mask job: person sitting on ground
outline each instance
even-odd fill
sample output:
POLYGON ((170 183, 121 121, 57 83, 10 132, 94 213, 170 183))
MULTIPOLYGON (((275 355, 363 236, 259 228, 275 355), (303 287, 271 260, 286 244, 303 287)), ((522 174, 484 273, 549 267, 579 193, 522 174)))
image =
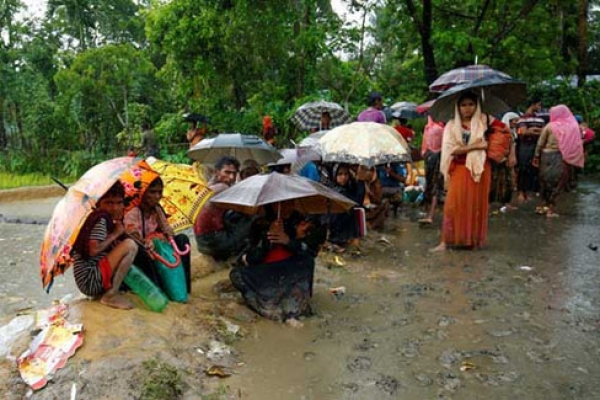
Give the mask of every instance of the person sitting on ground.
POLYGON ((251 159, 246 159, 243 163, 241 167, 240 174, 240 180, 243 180, 260 173, 260 165, 255 160, 251 159))
MULTIPOLYGON (((141 169, 138 182, 135 186, 141 199, 138 206, 134 206, 125 213, 124 224, 130 235, 140 243, 144 243, 145 246, 139 246, 134 263, 152 280, 160 287, 161 281, 158 276, 154 261, 148 251, 154 251, 153 239, 158 238, 166 240, 172 236, 179 250, 183 250, 189 246, 190 240, 186 234, 175 234, 168 222, 166 213, 159 203, 162 198, 164 185, 162 179, 153 172, 141 169), (145 175, 150 177, 145 180, 145 175), (146 182, 151 179, 150 183, 146 182)), ((191 272, 190 253, 181 255, 182 265, 185 273, 187 292, 191 294, 191 272)))
POLYGON ((369 229, 379 230, 383 230, 387 218, 389 213, 389 200, 383 198, 383 190, 375 166, 369 168, 363 167, 359 168, 358 178, 364 182, 365 186, 365 194, 363 202, 363 205, 366 210, 366 220, 369 229))
POLYGON ((87 218, 77 238, 72 251, 74 276, 76 285, 83 294, 95 298, 99 298, 102 304, 119 309, 130 309, 134 307, 132 302, 119 293, 120 286, 133 263, 138 247, 132 239, 123 237, 126 231, 122 222, 124 207, 124 189, 121 183, 117 182, 100 198, 95 209, 87 218))
MULTIPOLYGON (((343 252, 346 246, 358 246, 359 240, 359 229, 354 212, 351 210, 346 213, 333 214, 329 218, 329 230, 330 228, 329 241, 331 244, 331 249, 337 252, 343 252)), ((348 164, 335 164, 332 173, 333 181, 330 186, 338 192, 359 204, 363 204, 365 192, 363 182, 358 183, 348 164)))
POLYGON ((364 110, 358 115, 357 120, 359 122, 374 122, 379 123, 386 124, 386 117, 382 110, 383 106, 383 102, 381 94, 378 92, 371 92, 367 97, 367 102, 368 108, 364 110))
POLYGON ((396 162, 383 165, 377 166, 377 173, 382 186, 382 192, 383 198, 389 199, 390 203, 394 210, 394 214, 397 214, 397 209, 402 203, 403 197, 403 193, 407 177, 407 169, 405 164, 396 162))
POLYGON ((279 212, 283 218, 278 219, 273 208, 267 207, 266 217, 253 224, 251 240, 246 250, 242 252, 238 258, 238 265, 230 273, 231 282, 241 293, 247 305, 262 316, 273 320, 285 322, 296 327, 303 326, 297 318, 311 315, 310 300, 312 296, 315 261, 320 245, 324 242, 326 232, 318 223, 316 218, 308 218, 290 210, 284 203, 279 212))
MULTIPOLYGON (((218 261, 224 261, 232 255, 239 253, 245 244, 251 224, 251 218, 247 216, 220 207, 209 202, 201 210, 194 224, 194 232, 198 249, 201 253, 211 256, 218 261)), ((214 175, 209 182, 209 188, 216 194, 225 190, 235 183, 239 165, 239 161, 233 157, 225 156, 216 161, 214 175)))

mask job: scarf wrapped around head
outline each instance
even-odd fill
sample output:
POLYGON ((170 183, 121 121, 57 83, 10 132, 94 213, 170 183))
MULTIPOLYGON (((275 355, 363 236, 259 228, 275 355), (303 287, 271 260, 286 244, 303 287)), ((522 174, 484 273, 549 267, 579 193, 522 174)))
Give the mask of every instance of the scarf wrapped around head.
POLYGON ((583 143, 579 126, 575 118, 568 107, 564 105, 558 105, 550 109, 550 122, 547 126, 558 141, 558 146, 564 161, 569 164, 581 168, 584 166, 584 156, 583 143))
POLYGON ((515 112, 506 112, 503 116, 501 120, 507 127, 513 135, 514 136, 516 137, 516 133, 515 129, 511 127, 510 122, 510 121, 514 119, 517 119, 521 116, 515 112))
POLYGON ((423 136, 421 151, 423 156, 427 150, 429 150, 435 153, 441 151, 443 137, 444 127, 443 123, 434 121, 432 117, 428 115, 428 121, 424 129, 423 136))
MULTIPOLYGON (((457 148, 463 145, 462 138, 463 130, 459 108, 460 98, 455 105, 455 117, 447 123, 444 129, 442 144, 440 171, 444 176, 447 182, 449 179, 449 172, 451 162, 454 156, 452 154, 457 148)), ((471 144, 480 138, 485 140, 484 135, 488 124, 493 123, 493 118, 485 116, 481 111, 482 110, 478 99, 476 110, 470 122, 470 136, 468 144, 471 144)), ((486 150, 473 150, 466 154, 466 167, 470 172, 472 177, 475 182, 479 182, 483 173, 486 160, 486 150)))

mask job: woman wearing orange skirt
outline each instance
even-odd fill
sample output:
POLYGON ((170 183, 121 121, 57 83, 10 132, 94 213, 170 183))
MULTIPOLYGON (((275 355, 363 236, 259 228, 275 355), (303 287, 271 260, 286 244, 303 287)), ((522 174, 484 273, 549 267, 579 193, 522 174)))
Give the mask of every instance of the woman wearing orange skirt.
POLYGON ((485 133, 488 128, 498 128, 504 126, 501 122, 482 113, 479 100, 476 94, 466 91, 458 100, 455 107, 455 117, 447 123, 444 129, 440 167, 440 171, 444 176, 448 190, 445 202, 441 239, 440 244, 430 251, 445 251, 447 246, 473 248, 479 248, 484 246, 487 240, 489 197, 491 178, 491 168, 486 153, 488 145, 485 139, 485 133))

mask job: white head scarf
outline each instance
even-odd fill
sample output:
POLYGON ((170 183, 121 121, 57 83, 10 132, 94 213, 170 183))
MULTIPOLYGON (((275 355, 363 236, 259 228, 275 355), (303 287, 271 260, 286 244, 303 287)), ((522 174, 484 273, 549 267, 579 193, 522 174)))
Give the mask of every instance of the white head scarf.
MULTIPOLYGON (((448 182, 449 178, 449 171, 451 162, 454 156, 452 154, 458 147, 463 146, 462 134, 463 132, 459 107, 459 100, 455 105, 455 116, 445 126, 443 138, 440 170, 448 182)), ((493 117, 487 117, 481 111, 480 103, 478 98, 476 110, 470 122, 470 136, 468 144, 473 144, 478 138, 483 138, 488 125, 494 121, 493 117)), ((479 182, 484 169, 486 158, 486 150, 473 150, 466 154, 466 166, 475 182, 479 182)))

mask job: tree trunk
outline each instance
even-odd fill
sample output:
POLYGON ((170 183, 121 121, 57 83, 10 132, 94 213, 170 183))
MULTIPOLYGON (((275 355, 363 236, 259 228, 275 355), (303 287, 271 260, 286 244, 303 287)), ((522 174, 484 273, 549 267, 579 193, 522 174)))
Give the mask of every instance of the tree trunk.
POLYGON ((424 69, 425 77, 428 85, 432 83, 438 76, 434 50, 431 43, 432 23, 433 16, 431 0, 423 0, 422 18, 419 18, 415 3, 411 0, 405 0, 405 4, 421 38, 421 49, 423 53, 424 69))
POLYGON ((588 22, 589 0, 579 0, 578 5, 578 58, 577 76, 578 78, 578 87, 582 87, 585 83, 588 70, 588 22))

